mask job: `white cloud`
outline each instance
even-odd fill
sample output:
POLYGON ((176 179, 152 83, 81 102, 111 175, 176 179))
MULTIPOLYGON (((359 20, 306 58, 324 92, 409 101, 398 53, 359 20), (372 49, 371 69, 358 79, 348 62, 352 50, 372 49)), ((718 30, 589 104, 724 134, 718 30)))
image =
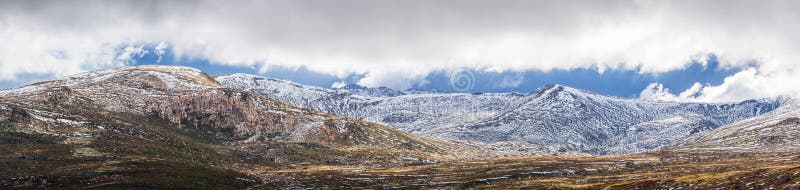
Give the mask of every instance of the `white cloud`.
POLYGON ((767 72, 768 69, 763 66, 759 69, 753 68, 748 69, 728 77, 724 80, 723 84, 716 86, 706 86, 700 91, 700 95, 695 98, 696 101, 713 102, 727 102, 740 101, 748 99, 764 97, 784 96, 793 97, 800 97, 800 84, 794 81, 800 81, 800 77, 797 68, 790 65, 785 65, 789 67, 767 72))
POLYGON ((644 99, 652 100, 669 101, 680 101, 684 102, 689 101, 696 101, 699 94, 703 90, 705 86, 699 83, 694 83, 691 87, 677 95, 673 94, 669 88, 664 88, 663 84, 657 83, 650 83, 645 89, 640 92, 639 98, 644 99))
POLYGON ((498 87, 502 88, 517 87, 524 81, 524 76, 521 74, 516 74, 512 76, 504 76, 500 83, 499 82, 498 87))
POLYGON ((304 0, 223 2, 210 1, 1 1, 0 7, 0 80, 12 80, 19 74, 52 74, 58 76, 79 72, 87 68, 106 68, 121 64, 118 48, 133 44, 165 42, 176 56, 207 59, 216 64, 246 66, 264 70, 272 66, 294 68, 305 67, 312 71, 344 77, 350 74, 360 74, 366 77, 357 82, 361 85, 403 88, 426 82, 424 77, 431 72, 464 68, 491 71, 511 71, 583 68, 639 68, 643 72, 658 73, 682 68, 691 60, 703 60, 708 53, 717 54, 723 67, 746 67, 757 61, 756 74, 741 73, 719 86, 703 87, 695 98, 712 101, 719 101, 796 93, 794 84, 775 85, 800 80, 797 68, 800 49, 800 24, 789 22, 800 18, 797 1, 639 1, 635 0, 566 2, 562 1, 460 1, 456 4, 451 1, 361 1, 349 0, 325 2, 304 0))
POLYGON ((671 90, 663 87, 663 84, 655 83, 651 83, 640 93, 639 97, 642 99, 654 100, 671 101, 675 101, 679 99, 669 91, 671 90))
POLYGON ((167 50, 168 46, 164 41, 161 41, 154 49, 155 52, 154 52, 158 57, 156 62, 160 63, 162 59, 164 54, 166 53, 166 48, 167 50))
POLYGON ((640 98, 645 99, 672 101, 707 102, 736 102, 751 99, 770 97, 800 97, 800 84, 793 82, 800 80, 797 74, 796 68, 786 68, 781 71, 761 72, 755 68, 749 68, 725 78, 723 83, 719 85, 703 85, 696 83, 691 87, 682 92, 678 95, 671 93, 670 89, 664 88, 662 84, 655 83, 651 84, 640 93, 640 98))
POLYGON ((686 98, 693 98, 698 96, 701 95, 701 91, 703 90, 705 86, 699 83, 695 82, 691 87, 684 91, 679 94, 679 97, 686 98))
POLYGON ((343 87, 347 85, 347 82, 343 81, 340 81, 332 83, 331 88, 339 88, 343 87))
POLYGON ((114 61, 115 61, 116 65, 124 65, 129 64, 136 58, 140 58, 146 54, 148 53, 148 51, 144 49, 144 45, 137 46, 129 45, 128 46, 124 48, 118 53, 117 54, 114 61))

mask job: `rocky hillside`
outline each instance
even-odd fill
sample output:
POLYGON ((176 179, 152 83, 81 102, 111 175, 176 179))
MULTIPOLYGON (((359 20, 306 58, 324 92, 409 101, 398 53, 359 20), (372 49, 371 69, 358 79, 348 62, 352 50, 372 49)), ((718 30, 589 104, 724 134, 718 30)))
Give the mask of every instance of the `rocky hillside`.
POLYGON ((14 89, 0 91, 0 168, 0 187, 46 187, 50 184, 94 185, 98 188, 174 188, 200 181, 195 188, 241 188, 270 179, 266 176, 251 175, 259 171, 274 168, 288 168, 314 164, 372 166, 381 166, 428 163, 451 158, 452 146, 434 141, 418 138, 382 125, 299 108, 245 92, 224 87, 199 70, 182 67, 152 66, 139 66, 79 74, 62 79, 42 82, 14 89))

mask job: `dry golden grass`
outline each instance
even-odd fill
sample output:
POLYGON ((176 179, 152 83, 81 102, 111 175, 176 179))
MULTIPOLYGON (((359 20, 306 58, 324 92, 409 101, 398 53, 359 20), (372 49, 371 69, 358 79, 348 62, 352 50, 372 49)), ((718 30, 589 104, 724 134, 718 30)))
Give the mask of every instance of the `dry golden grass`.
POLYGON ((672 153, 668 154, 651 154, 591 157, 539 157, 488 159, 456 161, 425 165, 382 168, 367 168, 363 171, 354 172, 350 166, 341 168, 348 172, 330 173, 336 171, 338 167, 319 166, 324 169, 288 170, 284 174, 295 177, 302 172, 324 171, 326 176, 338 176, 330 184, 310 187, 335 187, 335 184, 360 184, 368 187, 427 188, 480 189, 518 189, 522 188, 545 189, 656 189, 680 186, 690 189, 704 189, 721 187, 758 189, 767 188, 797 188, 800 183, 800 157, 792 155, 771 155, 755 156, 751 154, 741 155, 728 155, 717 153, 672 153), (376 180, 389 182, 380 186, 372 186, 376 180), (420 185, 415 181, 425 181, 428 185, 420 185))
POLYGON ((604 186, 606 186, 606 183, 575 183, 575 180, 570 179, 566 178, 552 178, 550 179, 538 179, 524 180, 516 181, 511 184, 505 184, 508 186, 515 186, 520 187, 533 186, 539 184, 548 184, 553 187, 557 188, 580 189, 594 188, 604 186))
POLYGON ((305 166, 297 168, 287 169, 270 170, 265 172, 272 173, 311 173, 315 172, 338 171, 359 171, 364 169, 363 166, 355 166, 333 165, 313 165, 311 166, 305 166))
POLYGON ((674 179, 678 181, 685 182, 711 181, 716 180, 725 179, 723 178, 728 178, 735 175, 744 173, 746 172, 740 171, 727 171, 729 172, 713 173, 705 173, 695 174, 680 176, 673 178, 674 179))

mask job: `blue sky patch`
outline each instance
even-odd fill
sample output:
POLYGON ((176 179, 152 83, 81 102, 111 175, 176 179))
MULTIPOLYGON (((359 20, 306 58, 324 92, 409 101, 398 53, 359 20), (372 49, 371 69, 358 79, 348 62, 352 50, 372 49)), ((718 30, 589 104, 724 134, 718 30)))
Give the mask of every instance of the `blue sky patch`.
MULTIPOLYGON (((569 70, 562 70, 558 69, 547 72, 539 71, 515 72, 501 72, 503 73, 474 71, 475 85, 471 92, 531 92, 541 86, 555 83, 615 96, 635 98, 645 87, 654 82, 661 83, 674 92, 680 92, 690 87, 696 82, 703 84, 720 85, 725 78, 742 70, 740 69, 720 68, 719 63, 715 56, 711 56, 705 65, 699 62, 693 62, 682 69, 658 74, 646 73, 641 73, 637 70, 623 69, 608 69, 601 73, 595 68, 584 68, 569 70), (505 85, 509 79, 519 81, 517 86, 509 86, 505 85)), ((417 88, 422 89, 436 89, 449 92, 452 90, 448 82, 451 74, 444 72, 436 72, 427 77, 429 84, 417 88)))
MULTIPOLYGON (((512 92, 529 93, 541 86, 554 83, 621 97, 636 98, 643 89, 651 83, 658 82, 675 92, 680 92, 691 87, 693 83, 698 82, 703 84, 718 85, 722 83, 725 77, 735 74, 742 69, 721 68, 716 57, 711 55, 706 64, 696 62, 689 64, 683 69, 657 74, 641 73, 636 69, 608 69, 601 73, 595 68, 584 68, 568 70, 564 70, 513 72, 490 72, 474 70, 470 70, 474 84, 463 92, 512 92)), ((342 79, 332 75, 317 73, 302 67, 298 68, 270 67, 266 73, 258 73, 259 68, 255 66, 230 66, 212 63, 207 60, 201 59, 176 58, 169 48, 162 56, 157 55, 154 50, 155 44, 145 44, 144 48, 148 53, 137 56, 131 61, 132 65, 152 64, 186 66, 200 69, 210 75, 215 75, 235 73, 245 73, 280 79, 288 80, 307 85, 329 88, 334 82, 343 81, 350 83, 355 83, 364 76, 355 74, 342 79)), ((443 71, 430 73, 425 79, 428 82, 413 88, 421 90, 433 90, 447 92, 456 92, 462 89, 455 89, 451 86, 450 73, 443 71)), ((9 88, 54 78, 50 75, 23 75, 12 81, 0 81, 0 88, 9 88)))

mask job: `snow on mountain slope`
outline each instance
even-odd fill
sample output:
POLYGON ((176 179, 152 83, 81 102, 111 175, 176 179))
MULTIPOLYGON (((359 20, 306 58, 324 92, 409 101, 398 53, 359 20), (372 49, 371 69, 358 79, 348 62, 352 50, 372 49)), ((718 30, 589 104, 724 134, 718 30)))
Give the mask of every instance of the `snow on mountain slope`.
POLYGON ((435 129, 430 132, 435 136, 456 139, 464 139, 487 142, 520 141, 539 144, 558 152, 576 151, 594 154, 610 154, 643 152, 662 148, 665 143, 680 140, 694 133, 714 128, 770 111, 780 104, 768 101, 746 101, 741 103, 727 104, 685 103, 648 101, 605 96, 560 85, 549 85, 528 96, 520 99, 516 105, 491 118, 478 122, 442 129, 435 129))
POLYGON ((480 94, 448 93, 410 94, 394 96, 371 96, 367 93, 356 94, 329 89, 310 87, 290 82, 242 74, 215 77, 222 85, 244 90, 299 106, 317 110, 387 124, 403 131, 505 150, 536 150, 560 153, 575 152, 602 154, 636 153, 666 148, 670 143, 683 140, 692 134, 765 113, 779 106, 779 102, 767 100, 751 101, 727 104, 683 103, 639 100, 607 96, 559 85, 549 85, 527 95, 512 93, 492 93, 480 94))
POLYGON ((328 89, 306 86, 287 81, 266 78, 244 74, 234 74, 215 77, 217 81, 226 86, 247 91, 298 106, 335 114, 386 124, 401 130, 419 134, 433 126, 447 126, 476 121, 488 117, 509 106, 517 99, 525 95, 514 93, 498 93, 476 94, 461 93, 439 94, 413 94, 399 95, 395 93, 388 95, 381 92, 400 92, 378 88, 359 88, 361 93, 354 94, 350 91, 338 89, 328 89))
POLYGON ((779 152, 800 150, 800 104, 797 100, 789 99, 780 107, 771 112, 711 130, 698 133, 693 135, 684 142, 678 143, 679 149, 710 150, 737 151, 774 151, 779 152))
POLYGON ((689 134, 693 134, 702 131, 709 130, 718 125, 712 118, 695 113, 680 113, 672 117, 664 119, 643 122, 629 127, 622 135, 612 137, 610 145, 609 152, 616 153, 637 153, 646 150, 658 150, 668 148, 670 144, 677 140, 681 140, 689 134))

